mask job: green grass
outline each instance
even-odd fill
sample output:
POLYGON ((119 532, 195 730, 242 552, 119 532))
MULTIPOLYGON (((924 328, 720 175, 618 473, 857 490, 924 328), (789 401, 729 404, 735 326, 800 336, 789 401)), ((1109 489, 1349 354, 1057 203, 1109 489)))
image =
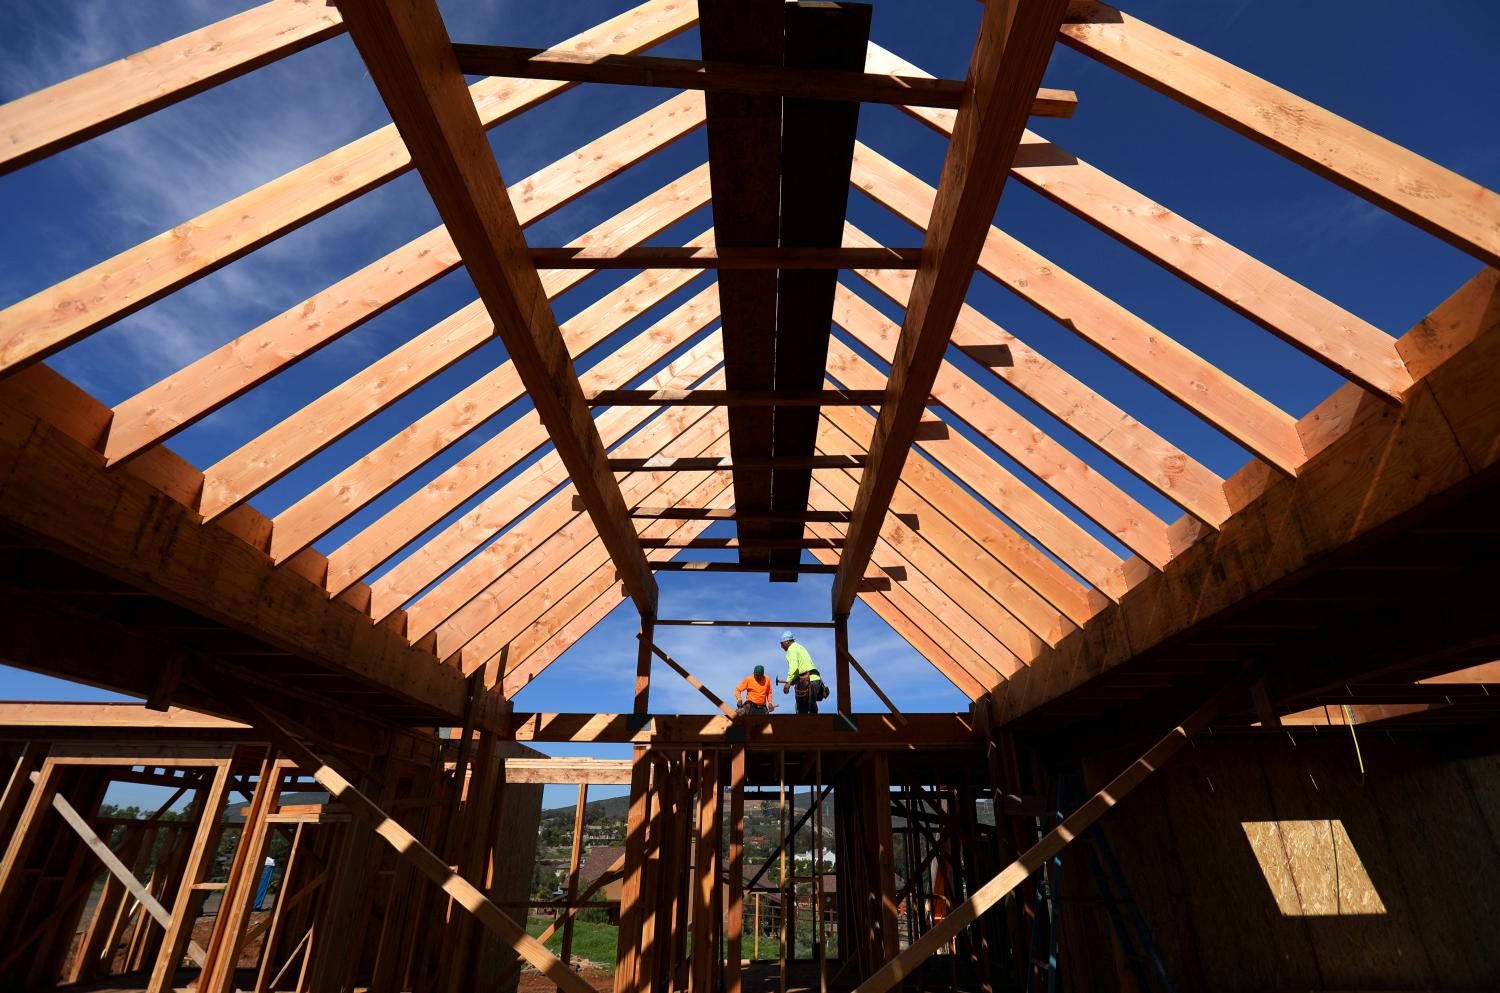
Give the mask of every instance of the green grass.
MULTIPOLYGON (((572 951, 575 958, 583 958, 600 965, 607 971, 613 971, 616 958, 618 929, 613 925, 580 921, 575 923, 572 951)), ((528 921, 528 932, 533 936, 539 936, 552 922, 551 918, 532 917, 528 921)), ((560 954, 562 935, 560 929, 545 945, 555 954, 560 954)))

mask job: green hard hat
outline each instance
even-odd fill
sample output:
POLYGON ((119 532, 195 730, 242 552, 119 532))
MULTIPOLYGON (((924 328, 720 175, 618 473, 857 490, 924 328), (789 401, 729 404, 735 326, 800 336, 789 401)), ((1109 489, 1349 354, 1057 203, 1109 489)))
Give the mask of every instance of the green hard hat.
POLYGON ((764 677, 764 665, 756 665, 754 668, 754 675, 758 677, 764 677))

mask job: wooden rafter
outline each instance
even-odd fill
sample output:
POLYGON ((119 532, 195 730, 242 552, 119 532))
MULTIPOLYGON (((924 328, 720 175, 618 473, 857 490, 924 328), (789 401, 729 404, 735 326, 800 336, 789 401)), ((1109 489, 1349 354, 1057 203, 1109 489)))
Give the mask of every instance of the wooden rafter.
MULTIPOLYGON (((1013 177, 1275 334, 1333 370, 1379 394, 1398 400, 1412 380, 1389 335, 1060 147, 1027 130, 1011 168, 1013 177)), ((872 43, 866 67, 921 76, 926 73, 872 43)), ((908 113, 943 135, 952 133, 951 114, 912 108, 908 113)))
MULTIPOLYGON (((1170 500, 1211 527, 1217 527, 1230 514, 1222 478, 1014 336, 998 326, 973 307, 965 303, 955 328, 951 344, 1069 427, 1170 500)), ((910 293, 910 280, 862 269, 855 274, 897 304, 904 305, 910 293)), ((870 333, 883 335, 890 323, 881 317, 864 323, 870 333)), ((848 237, 868 237, 851 228, 848 237)))
MULTIPOLYGON (((133 457, 151 445, 161 443, 261 383, 341 337, 458 267, 460 259, 445 228, 435 228, 117 405, 102 450, 111 464, 133 457)), ((614 175, 621 168, 661 148, 702 124, 701 101, 672 100, 655 108, 514 185, 509 192, 523 226, 539 221, 614 175)), ((617 238, 639 230, 644 241, 708 202, 708 169, 700 167, 611 219, 612 227, 587 232, 574 243, 587 246, 603 238, 617 238)), ((549 272, 542 277, 550 295, 556 295, 584 280, 588 272, 549 272)))
MULTIPOLYGON (((387 126, 68 279, 0 311, 0 375, 43 358, 95 332, 405 172, 413 165, 395 127, 387 126)), ((562 48, 638 52, 690 28, 694 19, 691 7, 669 0, 652 0, 568 40, 562 48)), ((483 127, 491 128, 569 88, 569 84, 553 82, 518 83, 487 78, 468 90, 483 127)))
MULTIPOLYGON (((1140 503, 1027 420, 1007 404, 950 363, 942 361, 931 388, 933 397, 953 412, 1090 519, 1159 570, 1173 555, 1166 525, 1140 503)), ((872 306, 845 289, 839 296, 838 322, 860 342, 888 362, 892 360, 897 328, 872 306)))
POLYGON ((274 0, 0 106, 0 175, 27 165, 339 34, 344 29, 336 9, 302 0, 274 0))
POLYGON ((1438 165, 1105 3, 1071 0, 1060 38, 1063 43, 1198 111, 1294 161, 1493 266, 1500 266, 1500 196, 1438 165))
MULTIPOLYGON (((278 562, 296 553, 416 469, 480 426, 524 395, 512 365, 508 360, 428 413, 277 516, 272 537, 272 555, 278 562)), ((579 379, 586 386, 627 381, 650 368, 699 332, 717 316, 717 298, 711 286, 624 347, 594 366, 579 379)), ((592 310, 562 326, 569 353, 579 357, 622 327, 639 309, 632 306, 643 287, 627 284, 600 302, 623 304, 612 310, 592 310)), ((516 460, 539 447, 549 438, 536 413, 530 412, 508 427, 512 442, 521 434, 531 443, 529 449, 511 450, 516 460)), ((643 306, 649 306, 667 294, 659 287, 647 285, 643 306)))
POLYGON ((603 445, 595 429, 537 271, 530 263, 521 230, 435 4, 354 3, 344 12, 349 32, 388 108, 479 293, 488 314, 578 490, 638 609, 647 616, 655 613, 656 585, 626 513, 618 487, 608 472, 603 445))
MULTIPOLYGON (((1291 416, 1108 297, 996 227, 989 226, 978 261, 979 270, 1100 349, 1252 452, 1282 471, 1294 475, 1305 457, 1291 416)), ((918 227, 926 226, 935 201, 933 189, 864 145, 855 154, 855 183, 883 205, 918 227)))
MULTIPOLYGON (((537 422, 533 433, 529 421, 521 438, 505 430, 405 500, 329 555, 329 592, 339 594, 515 466, 518 452, 530 450, 538 437, 545 441, 545 432, 537 422)), ((562 481, 563 469, 555 454, 550 452, 394 567, 371 587, 368 609, 373 618, 384 618, 541 500, 562 481)), ((715 334, 674 361, 654 379, 664 385, 688 385, 707 375, 722 356, 715 334)), ((596 421, 606 444, 613 445, 649 419, 649 412, 631 417, 628 412, 608 411, 596 421)))
POLYGON ((894 358, 887 394, 870 446, 871 462, 861 480, 852 523, 833 588, 834 615, 847 613, 857 594, 857 584, 877 540, 878 531, 916 433, 930 388, 938 371, 1007 176, 997 163, 1009 163, 1019 142, 1034 93, 1052 52, 1053 38, 1064 9, 1063 0, 1031 0, 1012 11, 1009 4, 986 5, 966 86, 966 93, 945 162, 923 248, 925 265, 918 272, 894 358))
MULTIPOLYGON (((564 50, 461 44, 455 46, 461 66, 470 74, 546 79, 697 90, 750 96, 849 101, 904 106, 956 108, 962 93, 962 82, 919 76, 809 68, 796 69, 764 65, 714 63, 697 60, 643 56, 581 54, 564 50)), ((1041 88, 1031 110, 1034 116, 1071 117, 1078 99, 1072 91, 1041 88)))

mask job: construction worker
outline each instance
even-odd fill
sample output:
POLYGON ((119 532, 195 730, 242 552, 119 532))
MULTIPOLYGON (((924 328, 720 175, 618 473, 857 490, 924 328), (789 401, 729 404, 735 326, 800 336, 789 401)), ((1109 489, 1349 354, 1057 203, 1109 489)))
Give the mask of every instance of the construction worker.
POLYGON ((771 697, 772 681, 765 676, 765 669, 763 665, 756 665, 751 676, 746 677, 735 687, 735 697, 738 707, 743 713, 760 714, 769 713, 774 707, 771 697))
POLYGON ((783 694, 790 690, 795 690, 796 708, 797 714, 818 713, 817 701, 827 695, 821 676, 806 649, 796 641, 791 630, 784 630, 781 635, 781 647, 785 653, 788 666, 786 681, 783 686, 783 694))

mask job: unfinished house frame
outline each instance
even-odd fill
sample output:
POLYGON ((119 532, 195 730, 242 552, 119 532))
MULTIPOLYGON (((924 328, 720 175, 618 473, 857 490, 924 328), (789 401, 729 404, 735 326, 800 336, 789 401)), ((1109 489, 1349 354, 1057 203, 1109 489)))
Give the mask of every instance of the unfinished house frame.
POLYGON ((596 988, 570 965, 573 919, 606 880, 622 883, 613 993, 763 989, 1474 989, 1500 986, 1500 782, 1495 733, 1500 627, 1493 562, 1500 515, 1500 196, 1107 4, 1072 0, 993 0, 984 7, 966 79, 938 79, 869 41, 870 7, 775 0, 650 0, 547 50, 453 43, 433 0, 277 0, 0 107, 0 173, 16 170, 346 31, 391 115, 387 126, 0 311, 0 660, 139 698, 137 704, 0 705, 0 745, 13 765, 0 800, 0 989, 110 981, 112 990, 511 990, 523 968, 572 993, 596 988), (1480 270, 1412 329, 1377 328, 1032 131, 1089 97, 1040 85, 1058 43, 1140 82, 1468 254, 1480 270), (442 224, 111 408, 49 367, 48 358, 410 170, 420 177, 442 224), (657 573, 668 570, 832 576, 834 714, 742 717, 655 642, 658 626, 753 623, 658 615, 657 573), (995 225, 1006 182, 1025 184, 1345 380, 1306 416, 1295 417, 995 225), (461 267, 478 296, 211 466, 193 467, 167 445, 180 433, 461 267), (965 302, 975 274, 1015 294, 1252 455, 1225 479, 965 302), (542 783, 629 784, 625 854, 589 888, 578 883, 580 811, 556 951, 524 931, 542 783), (657 107, 508 187, 485 134, 571 87, 603 83, 666 89, 657 107), (607 713, 521 713, 511 699, 624 602, 641 617, 634 697, 607 713), (496 338, 509 357, 271 518, 249 502, 327 447, 496 338), (701 127, 708 161, 564 245, 531 245, 524 230, 701 127), (904 713, 859 662, 848 619, 860 600, 972 702, 960 713, 904 713), (855 139, 860 103, 897 105, 948 143, 936 187, 855 139), (1000 398, 1000 380, 1181 511, 1166 521, 1000 398), (314 547, 502 411, 525 412, 335 547, 314 547), (99 813, 110 782, 165 784, 192 803, 182 819, 119 820, 99 813), (653 662, 686 677, 715 707, 709 716, 652 711, 653 662), (851 186, 912 227, 911 244, 885 245, 847 221, 851 186), (713 282, 586 369, 574 363, 706 271, 713 282), (261 856, 278 834, 293 853, 271 915, 251 922, 261 856), (745 798, 778 811, 777 852, 761 865, 745 855, 745 798), (613 268, 641 271, 561 324, 551 301, 613 268), (549 742, 630 744, 629 762, 543 758, 549 742), (641 54, 696 27, 700 61, 641 54), (707 207, 713 228, 679 246, 657 236, 707 207), (222 881, 210 879, 227 809, 241 812, 222 881), (887 709, 853 713, 853 678, 867 682, 887 709), (973 436, 1052 490, 1033 490, 973 436), (280 793, 313 790, 327 800, 285 804, 280 793))

